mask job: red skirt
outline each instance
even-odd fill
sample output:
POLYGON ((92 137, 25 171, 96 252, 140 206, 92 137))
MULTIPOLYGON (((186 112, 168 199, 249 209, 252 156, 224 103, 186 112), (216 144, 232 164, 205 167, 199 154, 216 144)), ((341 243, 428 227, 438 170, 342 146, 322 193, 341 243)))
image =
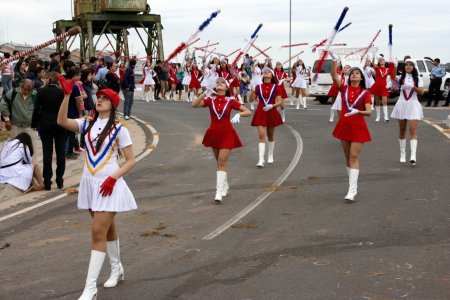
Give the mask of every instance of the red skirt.
POLYGON ((208 128, 204 136, 202 143, 205 147, 210 147, 220 149, 232 149, 244 146, 243 145, 237 133, 232 126, 221 127, 212 125, 214 126, 208 128))
POLYGON ((259 104, 256 109, 251 123, 251 127, 252 126, 275 127, 283 124, 283 122, 281 116, 276 108, 273 108, 267 112, 263 110, 263 105, 259 104))
POLYGON ((339 89, 336 87, 334 83, 331 86, 331 87, 327 95, 330 97, 337 97, 338 93, 339 93, 339 89))
POLYGON ((287 94, 285 88, 284 83, 283 83, 280 85, 277 84, 277 92, 279 96, 283 99, 286 99, 287 98, 287 94))
POLYGON ((388 90, 386 87, 386 82, 380 81, 376 81, 370 89, 370 92, 372 95, 380 97, 385 96, 387 97, 389 94, 388 90))
POLYGON ((201 84, 199 80, 194 76, 192 76, 190 81, 189 88, 192 89, 201 89, 201 84))
POLYGON ((230 85, 230 89, 234 88, 234 87, 238 88, 240 87, 240 83, 237 77, 233 77, 235 78, 231 81, 230 85))
POLYGON ((341 140, 353 142, 358 142, 362 143, 371 141, 371 137, 367 125, 363 116, 358 115, 347 117, 345 117, 342 113, 333 132, 333 136, 341 140))

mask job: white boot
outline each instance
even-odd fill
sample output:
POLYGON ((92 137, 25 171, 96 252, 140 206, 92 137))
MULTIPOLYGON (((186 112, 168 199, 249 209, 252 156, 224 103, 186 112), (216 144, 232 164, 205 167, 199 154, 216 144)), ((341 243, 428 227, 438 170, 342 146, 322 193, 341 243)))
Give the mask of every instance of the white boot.
POLYGON ((228 195, 229 187, 227 179, 227 172, 224 172, 225 174, 223 182, 222 191, 222 196, 224 197, 228 195))
POLYGON ((384 122, 388 122, 389 121, 388 114, 388 106, 386 105, 387 106, 383 106, 384 122))
POLYGON ((329 122, 332 122, 330 123, 334 122, 334 117, 335 113, 333 109, 331 107, 330 112, 330 117, 329 122))
POLYGON ((275 142, 274 141, 270 142, 269 140, 268 145, 268 158, 267 162, 268 164, 272 164, 274 162, 273 155, 275 142))
POLYGON ((257 164, 257 167, 264 167, 264 163, 265 163, 264 157, 265 151, 266 143, 258 143, 259 156, 259 160, 257 164))
POLYGON ((222 171, 217 171, 216 184, 216 190, 215 199, 216 203, 222 203, 222 192, 224 183, 225 175, 226 177, 226 172, 222 171))
POLYGON ((411 153, 410 162, 412 165, 416 165, 416 155, 417 143, 417 139, 411 139, 410 141, 410 145, 411 153))
POLYGON ((119 239, 113 241, 107 241, 107 252, 109 259, 111 267, 111 274, 108 280, 104 283, 104 287, 107 288, 115 287, 119 281, 124 281, 124 270, 120 260, 120 248, 119 239))
POLYGON ((376 106, 376 117, 375 122, 379 122, 380 120, 381 112, 381 108, 380 106, 376 106))
POLYGON ((285 109, 281 109, 281 115, 283 123, 285 123, 286 119, 285 113, 285 109))
POLYGON ((401 163, 405 163, 406 161, 406 139, 399 139, 400 151, 400 161, 401 163))
POLYGON ((345 200, 352 202, 355 200, 355 196, 357 195, 357 186, 359 171, 359 169, 354 169, 350 168, 349 171, 349 189, 347 195, 345 196, 345 200))
POLYGON ((307 109, 306 97, 301 96, 303 97, 301 97, 302 101, 303 109, 307 109))
POLYGON ((290 99, 290 103, 291 107, 293 105, 293 101, 292 97, 294 96, 291 96, 290 99))
POLYGON ((107 253, 95 250, 91 250, 91 256, 89 266, 85 287, 82 294, 78 300, 88 300, 97 299, 97 289, 96 282, 102 267, 106 254, 107 253))
POLYGON ((251 110, 254 110, 254 102, 251 102, 250 104, 251 110))
POLYGON ((301 96, 297 98, 297 102, 296 109, 300 109, 300 102, 301 102, 300 98, 301 96))

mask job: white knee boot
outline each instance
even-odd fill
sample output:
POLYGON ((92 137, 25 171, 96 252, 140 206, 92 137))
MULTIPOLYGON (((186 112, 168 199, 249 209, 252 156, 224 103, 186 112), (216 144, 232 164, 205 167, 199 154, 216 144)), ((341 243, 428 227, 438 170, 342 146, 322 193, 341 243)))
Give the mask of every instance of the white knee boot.
POLYGON ((383 106, 384 120, 384 122, 388 122, 389 121, 388 112, 388 106, 386 105, 387 106, 383 106))
POLYGON ((330 112, 330 117, 329 122, 332 122, 330 123, 334 122, 335 111, 334 113, 334 111, 331 107, 330 112))
POLYGON ((273 157, 274 147, 275 141, 270 142, 269 140, 268 145, 268 158, 267 162, 268 164, 272 164, 274 161, 273 157))
POLYGON ((251 110, 254 110, 254 102, 251 102, 250 105, 251 110))
POLYGON ((300 109, 301 97, 300 95, 297 99, 297 102, 296 109, 300 109))
POLYGON ((400 151, 400 161, 401 163, 405 163, 406 161, 406 139, 399 139, 400 151))
POLYGON ((410 142, 411 153, 410 162, 412 165, 416 165, 416 155, 417 143, 417 139, 411 139, 410 142))
POLYGON ((257 164, 257 167, 264 167, 264 163, 265 163, 264 157, 265 151, 266 143, 258 143, 259 156, 259 160, 257 164))
POLYGON ((222 187, 222 196, 224 197, 228 195, 229 187, 227 179, 227 172, 223 171, 225 173, 222 187))
POLYGON ((107 241, 107 252, 109 259, 111 267, 111 274, 108 280, 104 283, 104 287, 107 288, 115 287, 119 281, 124 280, 124 270, 120 260, 120 248, 119 239, 113 241, 107 241))
POLYGON ((88 300, 97 299, 97 288, 96 283, 104 261, 106 254, 107 253, 95 250, 91 250, 91 256, 89 266, 85 287, 81 296, 78 300, 88 300))
POLYGON ((303 109, 307 109, 306 97, 301 96, 302 103, 303 109))
POLYGON ((285 109, 281 109, 281 115, 283 123, 286 121, 285 113, 285 109))
POLYGON ((355 196, 357 195, 357 186, 359 171, 359 169, 355 169, 349 168, 349 189, 347 195, 345 196, 345 200, 352 202, 355 200, 355 196))
POLYGON ((224 182, 226 174, 226 172, 224 171, 217 171, 216 184, 216 192, 215 199, 216 203, 222 203, 222 194, 224 182))
POLYGON ((380 106, 376 106, 376 117, 375 122, 379 122, 380 120, 381 112, 381 108, 380 106))

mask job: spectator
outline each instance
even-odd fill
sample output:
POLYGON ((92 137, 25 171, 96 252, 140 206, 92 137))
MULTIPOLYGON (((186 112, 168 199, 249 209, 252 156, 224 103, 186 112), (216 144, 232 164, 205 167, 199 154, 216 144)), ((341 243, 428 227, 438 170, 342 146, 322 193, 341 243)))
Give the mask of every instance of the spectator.
POLYGON ((433 62, 433 66, 431 70, 430 79, 430 81, 428 93, 428 100, 426 105, 424 106, 428 107, 431 106, 431 103, 434 97, 434 102, 433 107, 437 106, 441 96, 441 93, 440 88, 442 83, 442 79, 446 74, 446 72, 444 66, 440 64, 440 60, 439 58, 435 58, 433 62))
POLYGON ((0 112, 5 122, 5 128, 9 131, 11 136, 15 136, 22 132, 26 132, 32 137, 34 145, 37 145, 37 135, 31 128, 32 118, 36 96, 36 91, 33 90, 33 82, 28 79, 24 79, 21 83, 20 87, 15 88, 7 93, 2 99, 0 103, 0 112))
POLYGON ((122 80, 121 87, 125 99, 124 104, 124 116, 127 121, 130 118, 132 105, 133 105, 134 92, 135 88, 135 76, 134 69, 136 64, 136 60, 132 58, 129 62, 128 67, 125 72, 123 82, 122 80))
MULTIPOLYGON (((12 61, 8 63, 4 64, 1 69, 3 93, 5 94, 9 92, 13 87, 12 83, 14 76, 14 71, 12 61)), ((5 53, 4 55, 4 59, 9 59, 10 57, 10 53, 5 53)))
MULTIPOLYGON (((84 103, 84 100, 80 90, 79 85, 74 84, 69 100, 68 113, 68 118, 74 119, 78 119, 82 116, 81 109, 81 103, 84 103)), ((78 144, 75 134, 75 132, 69 131, 67 141, 67 151, 66 155, 67 159, 77 159, 78 155, 74 153, 74 148, 80 148, 76 145, 78 144)), ((68 69, 65 77, 69 80, 74 79, 74 81, 80 81, 80 73, 79 69, 75 68, 68 69)), ((78 149, 76 150, 82 150, 78 149)))
POLYGON ((163 99, 167 100, 166 93, 169 89, 169 81, 168 83, 169 77, 168 70, 163 67, 161 62, 161 67, 160 74, 157 74, 160 80, 161 87, 161 91, 162 99, 163 99))
POLYGON ((65 50, 67 51, 64 51, 63 55, 69 60, 71 60, 71 52, 69 50, 65 50))
POLYGON ((117 65, 115 62, 108 67, 108 72, 105 76, 106 84, 107 88, 109 88, 113 90, 118 93, 120 92, 120 79, 116 72, 117 70, 117 65))
POLYGON ((247 69, 245 64, 242 64, 241 66, 241 70, 238 75, 240 84, 241 99, 242 98, 244 103, 248 103, 247 95, 249 90, 250 77, 248 75, 246 71, 246 69, 247 69))
POLYGON ((57 52, 50 54, 51 61, 50 64, 50 71, 53 71, 60 72, 60 57, 59 53, 55 53, 57 52))
POLYGON ((40 169, 38 164, 32 162, 33 153, 34 155, 32 140, 28 133, 19 133, 14 139, 5 141, 0 157, 0 184, 9 184, 24 192, 31 190, 35 190, 36 191, 44 189, 44 185, 40 169))
POLYGON ((41 88, 46 84, 47 78, 47 73, 45 69, 41 67, 37 67, 36 70, 37 77, 36 78, 34 81, 34 88, 35 90, 39 90, 41 88))
MULTIPOLYGON (((16 66, 19 60, 18 58, 14 60, 10 63, 12 63, 14 72, 16 72, 16 66)), ((13 53, 13 57, 17 57, 15 56, 19 54, 19 51, 18 50, 14 50, 13 53)))
POLYGON ((59 189, 63 189, 63 177, 65 170, 65 146, 67 139, 67 133, 65 129, 57 125, 57 117, 59 109, 64 97, 64 93, 59 87, 59 82, 57 76, 57 72, 52 72, 49 77, 48 81, 48 85, 42 88, 37 92, 36 101, 34 108, 31 127, 38 130, 42 145, 43 157, 43 182, 46 190, 51 190, 52 178, 53 174, 52 167, 53 144, 56 152, 56 182, 59 189))
POLYGON ((177 63, 176 66, 176 77, 178 81, 178 82, 176 85, 176 90, 178 94, 178 100, 182 100, 181 99, 182 92, 184 88, 182 83, 184 76, 184 71, 180 63, 177 63))
POLYGON ((159 100, 160 100, 159 94, 161 91, 161 84, 160 77, 162 70, 162 65, 160 60, 157 60, 154 68, 154 72, 155 76, 153 77, 155 82, 155 88, 154 99, 159 100))
POLYGON ((93 84, 92 80, 94 75, 94 71, 90 69, 86 69, 81 71, 81 76, 80 80, 82 84, 82 88, 83 88, 85 92, 87 97, 84 100, 84 106, 86 113, 86 115, 90 115, 91 110, 95 109, 94 108, 93 91, 93 84))
POLYGON ((21 83, 26 77, 26 70, 27 66, 25 61, 22 59, 20 59, 17 64, 16 66, 17 70, 14 74, 14 87, 19 87, 21 83))

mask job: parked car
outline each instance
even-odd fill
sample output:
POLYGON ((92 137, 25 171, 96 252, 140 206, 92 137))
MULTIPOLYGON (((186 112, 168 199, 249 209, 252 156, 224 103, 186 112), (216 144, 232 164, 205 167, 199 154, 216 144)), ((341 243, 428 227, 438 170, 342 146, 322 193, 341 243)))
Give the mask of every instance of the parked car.
MULTIPOLYGON (((414 61, 420 77, 422 78, 424 84, 425 96, 428 92, 430 82, 430 78, 431 70, 433 66, 433 60, 427 56, 422 59, 411 59, 414 61)), ((441 91, 444 97, 447 95, 450 84, 450 73, 446 71, 446 75, 442 78, 441 91)), ((401 73, 404 68, 404 64, 403 60, 398 61, 397 71, 397 75, 401 75, 401 73)), ((395 94, 392 95, 395 96, 395 94)))

